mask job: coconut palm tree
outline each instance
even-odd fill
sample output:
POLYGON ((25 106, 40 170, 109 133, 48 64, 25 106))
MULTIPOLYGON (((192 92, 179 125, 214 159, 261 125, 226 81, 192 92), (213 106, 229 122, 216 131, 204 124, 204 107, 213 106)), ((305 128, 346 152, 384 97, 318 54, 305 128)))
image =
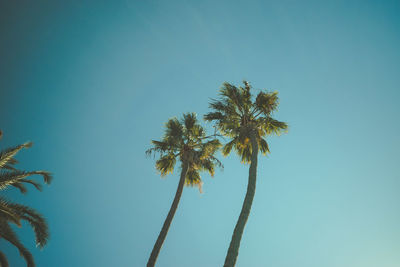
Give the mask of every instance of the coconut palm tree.
POLYGON ((250 91, 251 87, 249 83, 244 80, 244 86, 237 87, 229 83, 224 83, 220 91, 220 100, 213 99, 209 105, 214 111, 207 114, 203 117, 207 121, 214 121, 218 130, 222 135, 230 138, 230 141, 223 146, 222 151, 224 156, 228 155, 233 148, 241 158, 241 163, 250 163, 247 192, 244 200, 241 212, 234 230, 225 261, 224 266, 234 266, 236 261, 244 228, 251 210, 252 203, 255 193, 257 168, 258 152, 265 154, 269 153, 269 148, 265 137, 272 134, 280 134, 288 129, 286 123, 276 120, 271 117, 272 113, 277 109, 278 103, 278 99, 277 92, 259 92, 254 100, 250 91))
MULTIPOLYGON (((47 243, 49 236, 48 226, 43 216, 33 209, 27 206, 14 203, 8 200, 4 197, 0 195, 0 237, 7 241, 17 248, 29 267, 34 267, 35 265, 32 254, 26 249, 19 239, 17 235, 10 225, 12 223, 21 228, 21 221, 25 221, 29 223, 33 229, 35 234, 36 244, 39 248, 43 248, 47 243)), ((21 171, 16 169, 14 165, 19 162, 14 157, 21 149, 30 147, 33 143, 29 142, 21 145, 6 149, 0 152, 0 190, 3 190, 11 186, 19 189, 21 193, 26 193, 27 189, 26 184, 32 184, 36 189, 41 190, 41 184, 28 178, 29 177, 35 175, 41 175, 43 178, 45 183, 50 184, 52 177, 49 172, 43 171, 21 171)), ((4 253, 0 251, 0 267, 9 267, 8 262, 4 253)))
POLYGON ((161 141, 152 140, 153 147, 145 152, 149 155, 155 152, 160 154, 160 158, 156 162, 156 168, 160 173, 162 177, 172 172, 178 159, 180 162, 181 168, 179 184, 172 204, 150 256, 147 265, 149 267, 155 265, 159 253, 167 234, 181 197, 184 185, 191 186, 197 186, 201 192, 202 181, 200 175, 200 171, 208 171, 213 177, 216 166, 222 167, 222 163, 213 155, 221 146, 220 142, 214 138, 210 140, 211 136, 206 136, 206 132, 198 122, 194 113, 186 113, 181 120, 174 118, 170 119, 166 124, 165 134, 161 141))

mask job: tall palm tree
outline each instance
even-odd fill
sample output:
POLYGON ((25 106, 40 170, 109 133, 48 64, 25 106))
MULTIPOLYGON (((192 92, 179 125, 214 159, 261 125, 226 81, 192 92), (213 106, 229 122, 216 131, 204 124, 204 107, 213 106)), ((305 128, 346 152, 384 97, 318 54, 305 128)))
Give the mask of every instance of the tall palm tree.
MULTIPOLYGON (((35 265, 32 254, 26 249, 19 239, 17 235, 10 225, 12 223, 21 228, 21 221, 25 221, 29 223, 35 232, 36 245, 42 248, 46 245, 49 237, 48 225, 42 215, 30 207, 14 203, 8 200, 4 197, 0 195, 0 237, 7 241, 17 248, 29 267, 34 267, 35 265)), ((50 184, 52 177, 49 172, 43 171, 21 171, 16 169, 14 165, 19 162, 14 157, 21 149, 30 147, 33 143, 29 142, 21 145, 6 149, 0 152, 0 191, 12 186, 19 189, 21 193, 26 193, 27 189, 25 185, 29 184, 33 185, 36 189, 41 190, 41 185, 35 181, 27 178, 33 175, 41 175, 43 178, 45 183, 50 184)), ((0 267, 8 267, 9 265, 6 257, 4 253, 0 251, 0 267)))
POLYGON ((220 91, 220 100, 213 99, 209 105, 214 111, 207 114, 203 117, 207 121, 214 121, 221 134, 230 138, 230 141, 224 145, 222 152, 224 156, 228 155, 233 148, 241 158, 241 163, 250 163, 247 192, 244 200, 241 212, 234 230, 225 261, 224 266, 234 266, 236 262, 239 250, 242 234, 250 212, 255 193, 256 183, 258 152, 265 154, 270 152, 265 137, 272 134, 280 134, 288 129, 287 123, 276 120, 271 117, 272 113, 277 109, 278 103, 278 99, 277 92, 259 92, 254 100, 250 91, 251 87, 249 83, 244 80, 244 86, 237 87, 229 83, 224 83, 220 91))
POLYGON ((148 267, 155 265, 159 253, 167 234, 181 197, 184 185, 191 186, 197 186, 201 192, 202 181, 200 175, 200 171, 208 171, 213 177, 215 170, 215 166, 222 167, 222 163, 213 155, 221 146, 220 142, 214 138, 210 140, 211 136, 206 136, 206 132, 198 122, 194 113, 186 113, 181 120, 174 118, 170 119, 166 124, 165 134, 161 141, 152 140, 153 147, 145 152, 149 155, 155 152, 159 153, 160 157, 156 162, 156 168, 160 173, 163 176, 173 172, 176 161, 179 160, 181 164, 181 170, 179 184, 172 204, 156 242, 154 246, 147 264, 148 267))

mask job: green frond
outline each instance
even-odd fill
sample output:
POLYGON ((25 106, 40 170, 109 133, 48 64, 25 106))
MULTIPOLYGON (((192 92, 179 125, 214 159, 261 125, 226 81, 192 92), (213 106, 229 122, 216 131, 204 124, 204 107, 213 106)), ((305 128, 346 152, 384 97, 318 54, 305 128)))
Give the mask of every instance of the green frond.
POLYGON ((259 111, 260 111, 265 115, 269 116, 274 110, 276 110, 279 103, 278 94, 278 92, 260 92, 257 96, 256 98, 255 105, 259 111))
POLYGON ((217 157, 212 156, 211 158, 210 156, 210 160, 213 162, 214 166, 219 167, 217 168, 223 169, 224 167, 221 161, 216 158, 217 157))
POLYGON ((177 118, 173 118, 169 120, 168 121, 166 124, 166 132, 164 140, 173 139, 181 139, 183 134, 183 127, 177 118))
POLYGON ((262 128, 264 132, 264 134, 269 135, 276 134, 274 135, 279 135, 288 131, 288 125, 284 122, 279 121, 274 119, 270 117, 264 117, 259 119, 260 125, 262 128))
POLYGON ((245 146, 241 151, 240 155, 241 157, 241 162, 244 163, 250 163, 251 161, 251 147, 249 146, 245 146))
POLYGON ((202 192, 202 187, 203 183, 200 177, 199 171, 192 168, 189 168, 189 169, 187 173, 185 181, 185 185, 188 186, 194 187, 195 185, 199 190, 201 194, 202 192))
POLYGON ((237 142, 234 143, 234 147, 237 154, 237 155, 241 157, 241 162, 244 163, 250 163, 251 161, 251 152, 252 150, 250 141, 242 142, 238 139, 237 142))
POLYGON ((11 186, 15 187, 20 190, 21 193, 24 194, 27 192, 27 188, 26 187, 23 183, 28 183, 33 185, 38 191, 42 191, 42 185, 37 182, 33 180, 27 179, 22 179, 18 181, 20 182, 12 183, 11 186))
POLYGON ((244 81, 244 87, 237 87, 229 83, 224 83, 220 91, 220 96, 222 96, 222 102, 232 105, 238 112, 241 116, 246 116, 244 115, 249 114, 253 104, 251 100, 250 84, 246 81, 244 81))
POLYGON ((223 102, 219 101, 213 99, 212 102, 209 103, 209 107, 217 111, 221 112, 221 113, 226 111, 227 107, 226 106, 223 102))
POLYGON ((268 153, 270 153, 269 147, 268 144, 265 139, 261 138, 259 140, 259 148, 261 152, 265 155, 268 153))
POLYGON ((20 171, 6 172, 2 171, 4 172, 0 172, 0 190, 6 188, 6 187, 15 183, 21 182, 24 178, 34 175, 40 175, 42 176, 45 183, 48 184, 51 182, 52 178, 51 174, 49 172, 45 171, 20 171))
POLYGON ((205 114, 203 118, 204 118, 205 121, 212 121, 217 120, 215 121, 222 120, 224 119, 224 115, 220 112, 210 112, 206 114, 205 114))
POLYGON ((21 225, 21 221, 20 223, 21 217, 16 213, 15 213, 12 207, 9 207, 13 204, 9 202, 9 201, 2 197, 0 197, 0 218, 3 218, 8 221, 12 222, 18 226, 20 227, 21 225))
POLYGON ((3 168, 6 164, 10 162, 15 155, 22 149, 31 147, 33 143, 32 142, 28 142, 21 145, 10 148, 5 150, 0 153, 0 168, 3 168))
POLYGON ((49 237, 49 233, 48 228, 46 221, 42 215, 33 209, 23 205, 17 204, 10 204, 9 206, 11 207, 16 214, 29 223, 34 231, 35 235, 35 239, 36 245, 40 247, 38 248, 43 248, 47 243, 49 237))
POLYGON ((222 154, 225 156, 229 155, 229 154, 231 151, 233 147, 237 141, 237 138, 232 139, 230 142, 229 142, 224 145, 222 150, 222 154))
POLYGON ((185 184, 189 186, 197 185, 201 180, 200 174, 199 174, 198 170, 197 170, 193 168, 189 168, 187 173, 186 176, 185 180, 185 184))
POLYGON ((42 191, 43 188, 41 184, 33 180, 29 179, 23 179, 19 182, 22 183, 27 183, 33 185, 38 191, 42 191))
POLYGON ((182 124, 185 126, 186 130, 191 131, 196 124, 197 122, 196 114, 194 113, 187 113, 183 114, 182 124))
POLYGON ((0 251, 0 267, 9 267, 8 261, 4 253, 0 251))
POLYGON ((173 150, 174 149, 170 147, 168 143, 160 141, 152 140, 151 142, 153 145, 153 147, 145 151, 147 156, 151 156, 153 154, 158 153, 163 154, 168 152, 169 151, 173 150))
POLYGON ((240 93, 238 88, 234 85, 227 82, 224 82, 220 90, 220 95, 224 97, 225 100, 227 100, 227 103, 231 103, 237 106, 241 105, 240 104, 240 99, 239 101, 240 95, 240 93))
POLYGON ((200 155, 199 159, 204 159, 209 157, 215 154, 215 153, 222 145, 218 139, 213 139, 201 145, 200 155))
POLYGON ((241 96, 243 109, 246 110, 247 113, 250 113, 249 112, 253 106, 252 100, 251 99, 252 95, 250 91, 251 90, 251 86, 249 82, 247 81, 243 81, 244 87, 240 87, 241 94, 239 95, 241 96))
POLYGON ((203 170, 209 172, 209 174, 213 177, 215 173, 215 166, 213 161, 209 159, 205 160, 203 160, 200 165, 202 171, 203 170))
POLYGON ((165 176, 168 174, 173 172, 176 161, 176 159, 175 155, 171 154, 166 155, 159 158, 156 162, 156 169, 160 172, 161 176, 165 176))

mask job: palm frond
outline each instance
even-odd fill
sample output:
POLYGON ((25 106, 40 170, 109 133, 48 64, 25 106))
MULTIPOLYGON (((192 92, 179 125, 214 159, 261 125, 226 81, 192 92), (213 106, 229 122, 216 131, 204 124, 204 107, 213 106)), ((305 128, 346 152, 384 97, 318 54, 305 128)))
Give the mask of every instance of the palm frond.
POLYGON ((50 184, 52 179, 52 177, 50 173, 46 171, 20 171, 6 172, 2 171, 4 172, 0 172, 0 190, 6 188, 6 187, 15 183, 21 182, 24 178, 34 175, 40 175, 44 178, 43 179, 46 184, 50 184))
POLYGON ((164 140, 173 139, 181 139, 183 134, 183 127, 177 118, 173 118, 169 120, 168 121, 166 124, 166 132, 164 140))
POLYGON ((29 179, 23 179, 19 182, 22 183, 27 183, 33 185, 38 191, 42 191, 43 188, 41 184, 33 180, 29 179))
POLYGON ((21 222, 20 222, 22 218, 16 213, 15 212, 12 207, 9 207, 13 204, 3 197, 0 197, 0 218, 2 218, 15 224, 20 227, 21 226, 21 222))
POLYGON ((5 166, 21 149, 31 147, 33 143, 32 142, 28 142, 21 145, 16 146, 5 150, 1 152, 0 153, 0 168, 4 168, 2 167, 5 166))
POLYGON ((259 140, 259 147, 261 152, 265 155, 268 153, 270 153, 269 147, 268 144, 265 139, 261 138, 259 140))
POLYGON ((199 171, 192 168, 189 168, 188 172, 187 172, 185 181, 185 185, 188 186, 194 187, 194 186, 198 187, 198 188, 201 194, 202 192, 202 187, 203 183, 200 176, 199 171))
POLYGON ((27 267, 35 267, 35 265, 32 254, 26 249, 20 241, 15 233, 5 220, 2 218, 0 218, 0 236, 9 242, 16 247, 19 251, 21 255, 25 260, 27 264, 27 267))
POLYGON ((183 113, 182 124, 184 125, 183 130, 183 134, 185 138, 186 141, 191 142, 196 142, 200 140, 201 138, 205 137, 205 132, 203 128, 198 122, 195 113, 185 113, 184 115, 183 113))
POLYGON ((196 124, 197 123, 196 114, 194 113, 186 113, 184 114, 183 115, 182 123, 185 127, 184 126, 185 130, 190 131, 191 131, 196 124))
POLYGON ((37 245, 41 248, 45 246, 47 242, 49 237, 49 233, 47 224, 43 216, 33 209, 29 207, 23 205, 17 204, 9 204, 9 205, 18 216, 29 223, 33 229, 35 233, 35 241, 37 245))
POLYGON ((201 161, 200 166, 202 170, 208 171, 211 176, 213 177, 215 173, 215 166, 214 162, 210 159, 205 160, 201 161))
POLYGON ((255 105, 259 111, 261 111, 264 115, 268 116, 275 110, 276 110, 279 103, 278 94, 278 92, 260 92, 257 96, 256 98, 255 105))
POLYGON ((189 168, 187 173, 186 176, 185 184, 190 186, 197 185, 201 180, 200 174, 199 174, 198 170, 197 170, 193 168, 189 168))
POLYGON ((215 121, 213 120, 218 121, 223 120, 225 116, 220 112, 210 112, 206 114, 205 114, 203 118, 205 119, 203 120, 210 121, 215 121))
POLYGON ((160 171, 161 176, 165 176, 168 174, 173 172, 176 161, 176 156, 172 154, 168 154, 161 157, 156 162, 156 168, 159 172, 160 171))
POLYGON ((242 116, 244 112, 243 108, 243 103, 239 89, 235 86, 229 83, 225 82, 221 88, 220 91, 220 96, 224 96, 224 100, 223 100, 226 105, 226 106, 230 106, 235 108, 235 112, 237 110, 242 116))
POLYGON ((271 134, 279 135, 288 131, 288 125, 284 122, 279 121, 270 117, 263 117, 258 119, 260 127, 261 127, 266 135, 273 135, 271 134))
POLYGON ((241 151, 240 155, 241 157, 241 162, 244 163, 250 163, 251 161, 251 147, 249 146, 245 146, 241 151))
POLYGON ((225 156, 229 155, 233 147, 238 140, 236 139, 238 138, 233 138, 232 140, 224 145, 222 150, 222 154, 225 156))
POLYGON ((215 153, 222 145, 218 139, 214 139, 202 144, 200 149, 200 154, 199 158, 202 159, 208 158, 209 157, 215 154, 215 153))
POLYGON ((172 150, 168 143, 160 141, 152 140, 151 142, 153 145, 153 147, 149 149, 145 152, 147 156, 151 156, 153 153, 153 155, 157 152, 161 154, 167 153, 168 151, 172 150))

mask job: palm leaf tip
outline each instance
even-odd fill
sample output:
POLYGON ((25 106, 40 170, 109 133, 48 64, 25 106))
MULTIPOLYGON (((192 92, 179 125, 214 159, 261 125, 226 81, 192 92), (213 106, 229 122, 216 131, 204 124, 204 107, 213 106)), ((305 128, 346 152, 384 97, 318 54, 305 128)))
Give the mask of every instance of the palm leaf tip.
MULTIPOLYGON (((44 171, 38 171, 37 174, 41 175, 43 177, 44 183, 49 184, 52 182, 53 178, 52 174, 50 172, 44 171)), ((37 187, 34 183, 33 185, 37 188, 37 187)))
POLYGON ((25 143, 24 142, 24 147, 27 148, 29 148, 33 146, 33 142, 29 141, 25 143))
POLYGON ((22 183, 18 182, 10 185, 12 185, 12 186, 18 189, 19 189, 22 194, 26 194, 28 190, 27 189, 22 183))

